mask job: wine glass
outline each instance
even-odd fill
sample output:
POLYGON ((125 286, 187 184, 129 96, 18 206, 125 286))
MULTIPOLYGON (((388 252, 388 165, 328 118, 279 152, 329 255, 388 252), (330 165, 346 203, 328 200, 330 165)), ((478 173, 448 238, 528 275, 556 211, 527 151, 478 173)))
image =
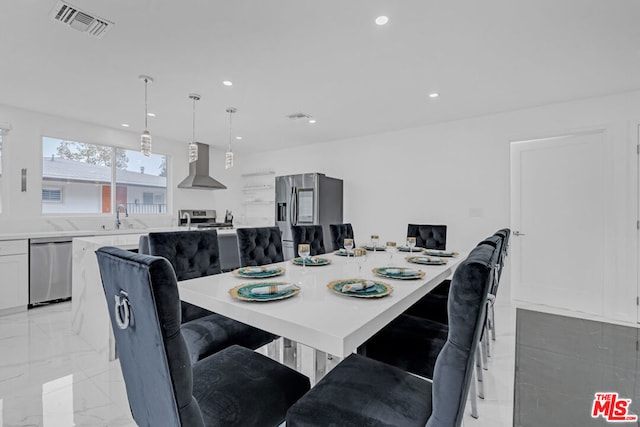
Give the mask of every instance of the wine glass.
POLYGON ((345 238, 343 244, 347 254, 347 259, 349 258, 349 254, 352 249, 353 249, 354 245, 353 239, 349 238, 345 238))
POLYGON ((393 262, 393 255, 396 249, 396 242, 393 242, 390 241, 386 242, 386 250, 389 254, 389 262, 391 266, 393 262))
POLYGON ((298 247, 298 252, 299 256, 302 258, 303 270, 303 274, 305 271, 307 258, 310 256, 310 245, 308 244, 299 244, 298 247))
POLYGON ((357 248, 354 250, 354 254, 357 258, 358 262, 358 277, 362 278, 362 270, 365 263, 366 265, 367 255, 367 250, 362 248, 357 248))
POLYGON ((377 247, 379 239, 379 236, 377 235, 371 235, 371 244, 372 250, 376 251, 375 250, 376 246, 377 247))
POLYGON ((412 250, 416 245, 416 237, 407 237, 407 246, 409 247, 410 253, 410 257, 412 254, 412 250))

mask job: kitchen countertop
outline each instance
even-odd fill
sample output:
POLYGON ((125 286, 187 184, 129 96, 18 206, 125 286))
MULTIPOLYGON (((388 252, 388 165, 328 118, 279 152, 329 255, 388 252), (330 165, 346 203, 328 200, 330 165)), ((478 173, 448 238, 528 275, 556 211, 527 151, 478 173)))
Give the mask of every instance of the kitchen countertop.
MULTIPOLYGON (((117 230, 75 230, 53 231, 37 231, 13 233, 6 233, 0 234, 0 241, 13 240, 18 240, 34 238, 53 237, 103 237, 125 235, 135 235, 137 236, 151 232, 172 231, 186 230, 186 227, 162 227, 158 228, 125 228, 117 230)), ((233 229, 217 230, 219 234, 235 234, 235 228, 233 229)))

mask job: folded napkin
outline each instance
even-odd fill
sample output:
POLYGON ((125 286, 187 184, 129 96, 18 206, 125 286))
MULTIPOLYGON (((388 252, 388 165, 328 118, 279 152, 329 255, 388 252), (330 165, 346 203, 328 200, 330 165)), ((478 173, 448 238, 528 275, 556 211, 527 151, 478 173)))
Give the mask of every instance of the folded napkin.
POLYGON ((369 289, 375 286, 375 283, 372 281, 366 280, 368 281, 354 283, 343 285, 342 290, 342 292, 351 292, 369 289))
POLYGON ((305 258, 300 258, 300 262, 309 263, 318 263, 319 261, 317 257, 307 257, 305 258))
POLYGON ((418 275, 420 274, 419 270, 402 268, 388 268, 384 271, 388 274, 395 275, 400 275, 413 276, 418 275))
POLYGON ((278 267, 248 267, 243 270, 246 273, 257 273, 270 272, 274 272, 278 271, 278 267))
POLYGON ((424 252, 428 254, 441 255, 452 255, 455 253, 451 251, 442 250, 428 249, 424 252))
POLYGON ((296 288, 293 284, 285 284, 283 285, 271 285, 267 286, 255 287, 250 290, 250 293, 254 295, 264 295, 279 294, 283 294, 296 288))
POLYGON ((442 262, 442 259, 438 257, 416 257, 415 259, 420 262, 427 262, 438 263, 442 262))

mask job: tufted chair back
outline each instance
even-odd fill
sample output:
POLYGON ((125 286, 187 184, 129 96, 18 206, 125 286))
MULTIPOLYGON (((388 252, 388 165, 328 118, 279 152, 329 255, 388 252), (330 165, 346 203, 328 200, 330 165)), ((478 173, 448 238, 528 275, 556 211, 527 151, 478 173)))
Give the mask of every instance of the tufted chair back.
POLYGON ((291 227, 292 229, 295 257, 299 256, 298 251, 298 245, 306 243, 310 245, 310 255, 313 256, 326 253, 324 243, 322 225, 297 225, 291 227))
POLYGON ((180 329, 181 320, 180 305, 176 277, 170 263, 163 258, 139 254, 113 247, 103 247, 96 251, 103 286, 117 346, 131 412, 137 424, 143 426, 171 425, 176 426, 204 426, 201 410, 193 395, 193 374, 186 345, 180 329))
MULTIPOLYGON (((345 223, 343 224, 330 224, 330 228, 332 248, 334 251, 343 248, 344 244, 344 239, 349 238, 353 239, 354 235, 351 223, 345 223)), ((355 240, 354 245, 355 247, 355 240)))
POLYGON ((237 229, 238 247, 241 266, 257 266, 280 262, 284 261, 283 250, 280 229, 275 227, 243 228, 237 229))
POLYGON ((408 224, 407 237, 416 237, 416 246, 429 249, 446 250, 447 225, 442 225, 416 224, 408 224))
POLYGON ((167 258, 173 267, 178 281, 221 273, 219 248, 216 230, 192 231, 181 231, 149 233, 149 253, 155 256, 167 258))
POLYGON ((493 264, 497 259, 496 248, 488 244, 481 244, 472 250, 467 259, 460 263, 455 272, 451 284, 448 300, 448 322, 449 328, 447 340, 436 360, 433 378, 433 410, 426 427, 447 426, 461 426, 474 366, 474 357, 483 328, 487 296, 493 279, 493 264))

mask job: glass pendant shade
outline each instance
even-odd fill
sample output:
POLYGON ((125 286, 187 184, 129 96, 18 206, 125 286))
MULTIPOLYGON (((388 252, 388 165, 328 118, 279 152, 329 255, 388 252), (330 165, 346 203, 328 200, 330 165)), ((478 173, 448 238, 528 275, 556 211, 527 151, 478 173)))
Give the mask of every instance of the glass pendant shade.
POLYGON ((198 160, 198 147, 196 143, 192 142, 188 144, 188 156, 189 162, 194 162, 198 160))
POLYGON ((231 151, 227 151, 225 157, 225 169, 229 169, 229 168, 233 167, 234 163, 234 153, 231 151))
POLYGON ((140 138, 141 146, 141 153, 146 156, 150 156, 151 152, 152 144, 152 138, 150 134, 146 129, 141 135, 141 140, 140 138))
POLYGON ((199 94, 191 93, 189 96, 193 103, 192 118, 192 139, 188 146, 188 158, 190 163, 198 160, 198 146, 196 143, 195 133, 196 113, 196 108, 195 106, 197 101, 201 98, 199 94))
POLYGON ((140 75, 139 79, 143 80, 145 84, 145 96, 144 103, 145 101, 144 114, 144 127, 145 129, 141 135, 140 141, 141 145, 141 153, 146 156, 150 156, 152 149, 152 138, 148 129, 148 125, 147 121, 148 115, 147 105, 148 97, 147 90, 149 82, 153 82, 153 78, 145 75, 140 75))
POLYGON ((238 110, 234 107, 230 107, 225 110, 229 115, 229 132, 228 149, 225 155, 225 169, 228 169, 234 166, 234 154, 231 147, 232 137, 232 115, 238 110))

